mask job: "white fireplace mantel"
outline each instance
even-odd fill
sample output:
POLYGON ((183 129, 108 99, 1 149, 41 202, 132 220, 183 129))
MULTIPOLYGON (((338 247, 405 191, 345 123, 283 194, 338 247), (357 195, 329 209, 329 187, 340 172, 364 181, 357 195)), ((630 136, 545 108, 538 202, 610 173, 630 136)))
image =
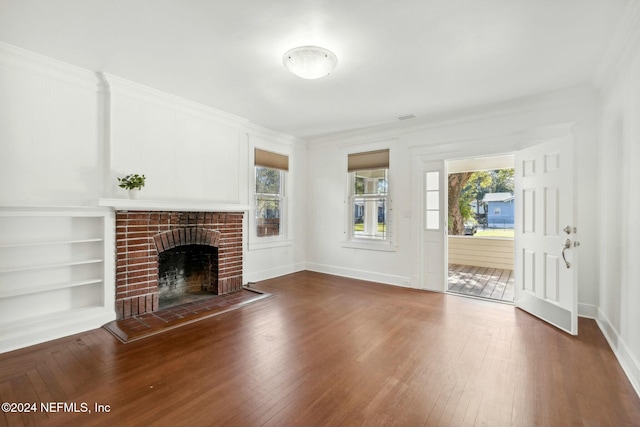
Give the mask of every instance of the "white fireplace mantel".
POLYGON ((241 212, 250 211, 250 205, 230 203, 215 203, 200 201, 153 200, 138 200, 119 198, 101 198, 97 201, 99 206, 110 207, 116 210, 143 211, 173 211, 196 212, 241 212))

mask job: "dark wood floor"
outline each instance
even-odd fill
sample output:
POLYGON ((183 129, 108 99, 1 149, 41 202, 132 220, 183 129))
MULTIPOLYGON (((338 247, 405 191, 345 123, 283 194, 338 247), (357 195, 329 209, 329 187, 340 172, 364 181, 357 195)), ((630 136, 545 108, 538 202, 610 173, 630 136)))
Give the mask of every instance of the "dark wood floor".
POLYGON ((42 413, 1 413, 0 425, 164 426, 199 425, 278 426, 358 425, 375 426, 471 425, 480 426, 637 426, 640 422, 640 402, 594 321, 581 319, 579 337, 570 336, 509 305, 365 282, 309 272, 302 272, 259 283, 256 287, 276 296, 236 310, 125 345, 102 329, 0 355, 0 401, 5 402, 56 402, 86 404, 91 413, 42 413), (95 404, 109 405, 109 412, 95 413, 95 404))
POLYGON ((513 303, 514 299, 514 279, 513 270, 484 267, 470 266, 454 264, 448 265, 448 291, 459 294, 513 303))

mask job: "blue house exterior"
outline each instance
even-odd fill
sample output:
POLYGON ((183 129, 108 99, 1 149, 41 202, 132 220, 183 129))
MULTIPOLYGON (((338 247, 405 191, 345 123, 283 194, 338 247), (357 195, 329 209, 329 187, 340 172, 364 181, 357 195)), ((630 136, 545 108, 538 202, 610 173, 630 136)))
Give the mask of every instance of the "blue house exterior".
POLYGON ((487 226, 490 228, 514 228, 514 196, 510 193, 490 193, 485 195, 483 201, 487 207, 487 226))

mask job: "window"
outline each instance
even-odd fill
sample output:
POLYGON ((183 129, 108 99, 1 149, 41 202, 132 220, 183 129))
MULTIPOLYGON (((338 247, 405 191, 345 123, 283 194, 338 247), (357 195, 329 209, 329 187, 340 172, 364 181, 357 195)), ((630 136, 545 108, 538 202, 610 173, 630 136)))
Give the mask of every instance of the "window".
POLYGON ((501 215, 501 211, 500 207, 495 207, 494 210, 494 215, 501 215))
POLYGON ((255 149, 255 231, 257 237, 284 237, 284 217, 286 197, 285 188, 285 183, 286 171, 288 171, 288 157, 286 156, 262 150, 255 149))
POLYGON ((281 234, 281 224, 284 189, 283 182, 283 171, 264 167, 256 166, 255 170, 256 178, 256 186, 255 195, 256 205, 256 233, 257 237, 278 236, 281 234))
POLYGON ((349 202, 350 210, 349 221, 350 239, 360 239, 374 241, 389 241, 389 173, 389 149, 362 153, 350 154, 348 158, 349 186, 349 202))
POLYGON ((433 171, 431 172, 426 172, 425 177, 425 228, 428 230, 440 230, 440 206, 439 201, 440 197, 439 184, 440 175, 438 171, 433 171))

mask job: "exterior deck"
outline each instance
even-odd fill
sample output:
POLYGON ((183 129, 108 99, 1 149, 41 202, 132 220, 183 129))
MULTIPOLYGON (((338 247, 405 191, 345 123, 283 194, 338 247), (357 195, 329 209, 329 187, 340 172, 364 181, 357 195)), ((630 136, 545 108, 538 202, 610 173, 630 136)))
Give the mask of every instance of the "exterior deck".
POLYGON ((514 277, 513 270, 488 267, 471 266, 456 264, 449 264, 448 273, 448 291, 453 293, 490 299, 512 303, 514 298, 514 277))

